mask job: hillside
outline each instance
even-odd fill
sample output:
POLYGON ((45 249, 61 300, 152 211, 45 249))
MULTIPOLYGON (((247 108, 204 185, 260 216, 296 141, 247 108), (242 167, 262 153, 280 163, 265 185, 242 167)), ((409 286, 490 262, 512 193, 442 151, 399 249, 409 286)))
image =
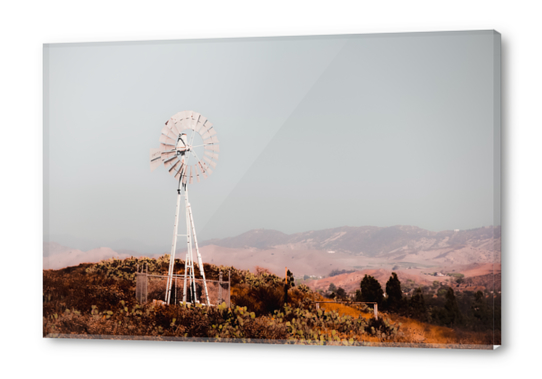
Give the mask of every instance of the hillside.
MULTIPOLYGON (((318 309, 315 301, 328 301, 305 286, 286 287, 288 297, 285 297, 284 279, 261 270, 256 274, 234 268, 205 264, 205 272, 209 280, 217 280, 220 270, 231 275, 231 308, 224 304, 210 306, 165 305, 150 299, 145 303, 139 303, 135 298, 135 271, 145 263, 152 274, 166 274, 169 258, 166 254, 158 259, 143 258, 139 259, 110 260, 94 264, 84 264, 59 270, 44 270, 43 291, 43 336, 51 338, 95 338, 222 342, 247 342, 360 346, 364 345, 447 348, 451 347, 489 349, 501 340, 496 340, 492 331, 474 331, 456 330, 382 312, 375 319, 371 309, 364 305, 324 304, 318 309)), ((184 262, 177 259, 175 273, 184 273, 184 262)))
POLYGON ((458 292, 467 289, 472 290, 471 287, 484 287, 489 290, 501 291, 501 265, 478 264, 469 266, 464 269, 458 268, 452 272, 455 274, 462 274, 464 277, 464 281, 461 285, 455 284, 455 279, 447 275, 437 276, 424 270, 402 270, 380 269, 366 269, 357 271, 304 282, 312 289, 326 291, 332 282, 337 287, 341 287, 348 292, 352 292, 359 289, 359 284, 365 275, 369 275, 378 280, 382 288, 385 288, 386 284, 390 277, 392 272, 396 272, 403 286, 407 283, 411 282, 415 287, 430 286, 436 281, 442 284, 451 284, 458 292))
MULTIPOLYGON (((369 275, 378 280, 382 288, 385 288, 386 283, 390 277, 392 272, 391 270, 383 269, 368 269, 320 279, 307 282, 306 284, 312 289, 326 291, 332 282, 336 287, 342 287, 345 291, 350 292, 357 290, 359 290, 361 281, 365 275, 369 275)), ((419 275, 408 274, 402 271, 397 271, 398 278, 403 284, 410 280, 420 285, 430 285, 435 277, 426 278, 419 275)))
POLYGON ((388 228, 368 227, 346 227, 288 235, 272 230, 253 230, 236 237, 203 241, 201 250, 206 260, 218 264, 235 264, 249 270, 256 266, 264 266, 279 275, 286 266, 299 276, 327 276, 333 269, 358 270, 372 270, 376 269, 397 270, 412 270, 408 274, 418 276, 427 271, 452 270, 472 265, 500 263, 500 228, 487 227, 470 230, 433 232, 410 226, 397 226, 388 228))
POLYGON ((439 256, 444 257, 455 251, 469 249, 483 260, 493 259, 493 251, 500 252, 500 227, 485 227, 469 230, 433 232, 412 226, 374 227, 370 226, 360 227, 345 227, 299 233, 289 235, 273 230, 258 229, 247 232, 235 237, 220 239, 214 239, 202 242, 200 246, 213 245, 231 248, 243 248, 305 250, 319 250, 339 252, 368 257, 377 257, 388 256, 399 260, 403 256, 419 254, 423 252, 439 252, 439 256))
MULTIPOLYGON (((289 235, 273 230, 253 230, 234 237, 204 241, 199 244, 203 260, 218 265, 233 265, 246 270, 252 270, 257 266, 265 267, 275 274, 281 274, 286 266, 298 276, 326 276, 333 270, 369 270, 374 269, 397 270, 415 270, 408 274, 418 275, 424 271, 446 269, 451 271, 456 268, 479 264, 500 262, 500 227, 486 227, 469 230, 433 232, 411 226, 383 227, 345 227, 300 233, 289 235)), ((94 249, 84 252, 51 242, 44 244, 44 268, 59 268, 86 262, 96 262, 102 259, 113 258, 122 258, 141 255, 132 250, 114 250, 107 248, 94 249)), ((185 249, 176 250, 179 257, 184 257, 185 249)))

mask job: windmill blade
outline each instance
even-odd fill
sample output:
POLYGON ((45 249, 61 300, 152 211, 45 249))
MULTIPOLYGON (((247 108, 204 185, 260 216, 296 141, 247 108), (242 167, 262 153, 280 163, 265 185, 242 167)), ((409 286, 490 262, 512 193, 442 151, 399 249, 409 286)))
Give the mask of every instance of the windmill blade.
POLYGON ((212 130, 207 132, 202 135, 203 141, 206 144, 218 144, 218 140, 216 136, 216 133, 213 128, 212 130))
POLYGON ((198 164, 202 172, 203 177, 206 178, 207 178, 207 175, 205 171, 206 171, 202 164, 200 163, 202 162, 198 162, 198 164))
POLYGON ((203 139, 209 138, 210 137, 209 130, 212 129, 212 124, 209 122, 208 122, 201 128, 200 132, 200 136, 201 135, 203 139))
POLYGON ((176 146, 168 143, 160 143, 160 147, 161 151, 165 152, 166 151, 174 151, 176 146))
POLYGON ((164 163, 173 157, 173 158, 177 156, 176 152, 174 151, 169 150, 167 151, 162 151, 161 154, 161 158, 164 163))
POLYGON ((183 132, 188 133, 193 130, 190 123, 189 119, 187 119, 183 121, 185 121, 185 124, 183 124, 183 132))
POLYGON ((193 119, 197 121, 199 118, 200 114, 197 112, 193 111, 189 111, 189 118, 193 119))
POLYGON ((173 143, 175 143, 177 138, 178 134, 175 134, 167 124, 163 127, 161 131, 161 135, 164 135, 173 140, 173 143))
POLYGON ((184 112, 179 112, 177 113, 173 116, 170 118, 173 119, 175 123, 179 122, 182 119, 183 113, 184 112))
POLYGON ((186 129, 191 129, 189 119, 187 118, 185 118, 181 120, 179 124, 179 129, 182 131, 180 132, 188 130, 186 129))
POLYGON ((218 144, 219 141, 218 140, 215 136, 213 136, 203 141, 204 144, 218 144))
POLYGON ((167 135, 168 135, 168 133, 170 129, 167 122, 166 122, 165 126, 162 128, 161 133, 167 135))
POLYGON ((163 153, 173 153, 175 152, 175 148, 173 145, 160 143, 159 148, 160 152, 163 153))
POLYGON ((179 180, 180 177, 183 171, 185 164, 181 162, 181 164, 179 168, 176 172, 174 176, 175 179, 179 180))
POLYGON ((205 169, 205 170, 208 174, 212 174, 212 170, 211 169, 205 162, 200 161, 200 163, 205 169))
POLYGON ((180 133, 179 129, 176 125, 175 120, 172 118, 171 118, 166 125, 171 132, 172 132, 174 136, 178 136, 180 133))
POLYGON ((172 125, 171 131, 178 137, 181 132, 181 128, 180 127, 181 125, 179 120, 172 125))
POLYGON ((207 132, 209 131, 205 131, 205 132, 202 133, 204 134, 201 134, 202 139, 205 140, 209 139, 211 137, 209 133, 207 132))
POLYGON ((159 148, 161 152, 173 152, 177 149, 176 148, 174 144, 166 143, 160 143, 159 148))
POLYGON ((186 167, 183 172, 183 174, 182 183, 186 185, 187 181, 187 179, 188 175, 187 177, 186 167))
POLYGON ((202 116, 201 116, 199 121, 198 122, 196 126, 195 131, 201 135, 204 129, 202 128, 204 128, 204 124, 205 123, 201 122, 201 117, 204 117, 202 116))
POLYGON ((176 160, 172 166, 168 169, 168 171, 171 175, 175 176, 176 171, 175 170, 176 167, 181 164, 179 160, 176 160))
POLYGON ((200 182, 200 175, 198 167, 198 165, 196 165, 194 166, 196 175, 197 182, 200 182))
POLYGON ((206 156, 204 156, 203 159, 214 168, 216 168, 216 162, 214 162, 206 156))
POLYGON ((212 123, 207 120, 205 121, 207 122, 202 122, 201 125, 199 132, 201 134, 202 134, 208 131, 208 129, 212 127, 212 123))
POLYGON ((176 141, 171 138, 168 136, 164 134, 161 134, 159 140, 159 142, 170 145, 175 145, 176 141))
POLYGON ((163 133, 160 135, 159 142, 164 143, 173 144, 173 146, 176 142, 176 140, 173 136, 172 133, 166 134, 163 133))
MULTIPOLYGON (((175 144, 177 140, 178 136, 179 135, 175 133, 170 129, 166 127, 168 129, 162 130, 161 137, 163 136, 172 141, 166 142, 168 143, 175 144)), ((161 140, 160 142, 162 142, 161 140)))
POLYGON ((164 164, 173 163, 173 162, 176 158, 178 162, 177 155, 175 154, 173 155, 171 155, 167 157, 164 157, 163 160, 164 164))
POLYGON ((179 168, 178 172, 177 170, 173 176, 174 176, 174 178, 178 180, 179 179, 181 174, 181 170, 179 168))
POLYGON ((189 180, 189 184, 193 184, 193 166, 190 166, 190 173, 189 180))
POLYGON ((218 145, 205 145, 204 149, 205 148, 207 150, 215 151, 216 152, 220 152, 219 147, 218 145))
POLYGON ((155 170, 162 163, 161 156, 161 152, 159 148, 151 148, 150 151, 150 166, 151 172, 155 170))
POLYGON ((197 124, 199 118, 199 114, 197 113, 193 113, 189 119, 189 125, 190 129, 194 130, 197 124))
POLYGON ((204 162, 200 160, 198 163, 202 169, 206 174, 210 174, 209 170, 209 166, 204 162))
POLYGON ((212 136, 213 136, 217 134, 214 128, 211 127, 208 131, 211 137, 212 136))
POLYGON ((170 129, 167 129, 166 133, 161 133, 166 136, 174 142, 171 143, 175 144, 178 138, 179 134, 170 129))
POLYGON ((160 145, 159 149, 161 153, 175 153, 176 149, 170 145, 160 144, 160 145))
POLYGON ((211 151, 204 151, 205 154, 216 160, 218 160, 218 154, 210 152, 211 151))

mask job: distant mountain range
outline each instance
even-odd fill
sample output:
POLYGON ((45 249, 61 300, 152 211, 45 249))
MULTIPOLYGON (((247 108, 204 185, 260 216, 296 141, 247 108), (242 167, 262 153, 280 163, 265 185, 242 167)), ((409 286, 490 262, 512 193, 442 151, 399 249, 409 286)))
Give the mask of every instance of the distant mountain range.
MULTIPOLYGON (((279 231, 262 229, 252 230, 235 237, 203 241, 199 244, 203 261, 219 265, 233 266, 243 269, 252 269, 256 266, 265 267, 278 274, 283 274, 285 265, 298 275, 326 275, 333 269, 358 270, 364 268, 405 268, 422 270, 429 267, 445 267, 500 262, 501 227, 485 227, 468 230, 433 232, 411 226, 373 227, 345 227, 299 233, 289 235, 279 231)), ((103 247, 85 252, 60 245, 53 242, 44 243, 44 269, 54 269, 111 258, 121 258, 144 255, 132 250, 112 249, 103 247)), ((183 249, 179 249, 176 256, 184 260, 183 249)))
POLYGON ((433 232, 412 226, 375 227, 371 226, 353 227, 344 226, 338 228, 304 232, 289 235, 275 230, 268 230, 262 229, 252 230, 235 237, 207 240, 200 244, 202 246, 213 245, 231 248, 254 248, 261 249, 280 248, 322 250, 358 255, 369 257, 396 256, 411 254, 416 254, 422 251, 449 250, 458 250, 468 246, 484 250, 500 251, 501 227, 483 227, 469 230, 465 230, 433 232))

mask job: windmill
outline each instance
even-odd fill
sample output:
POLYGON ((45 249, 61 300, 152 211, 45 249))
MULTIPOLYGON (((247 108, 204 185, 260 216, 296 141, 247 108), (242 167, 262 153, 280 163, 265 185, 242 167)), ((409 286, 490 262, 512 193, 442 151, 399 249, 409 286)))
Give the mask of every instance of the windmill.
POLYGON ((218 141, 212 125, 205 117, 198 113, 191 111, 184 111, 176 114, 167 121, 161 132, 159 148, 150 150, 150 162, 151 172, 163 163, 169 173, 178 181, 176 210, 168 274, 166 288, 165 302, 170 305, 173 280, 173 273, 177 240, 180 235, 186 237, 187 247, 183 293, 183 303, 187 302, 187 291, 190 291, 192 301, 197 302, 196 281, 194 269, 194 249, 197 257, 197 264, 202 277, 206 304, 210 305, 209 297, 202 260, 198 245, 191 207, 188 196, 188 185, 193 184, 195 178, 197 182, 213 172, 211 168, 215 168, 219 150, 218 141), (181 199, 184 198, 184 202, 186 225, 186 234, 178 234, 178 229, 181 199))

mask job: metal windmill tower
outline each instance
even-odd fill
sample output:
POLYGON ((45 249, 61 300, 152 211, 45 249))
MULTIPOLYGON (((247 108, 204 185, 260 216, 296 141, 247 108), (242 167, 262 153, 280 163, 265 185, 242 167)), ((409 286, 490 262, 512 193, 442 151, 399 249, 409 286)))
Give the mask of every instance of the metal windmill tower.
POLYGON ((150 163, 151 171, 155 170, 162 163, 173 177, 178 180, 177 200, 173 236, 166 289, 165 302, 170 304, 173 281, 173 273, 177 240, 180 235, 186 237, 187 247, 183 293, 183 303, 187 302, 187 291, 191 292, 192 301, 197 302, 193 252, 195 250, 197 258, 197 264, 203 280, 203 286, 207 305, 210 305, 209 297, 202 260, 198 245, 193 217, 188 195, 188 185, 193 184, 194 178, 199 182, 202 176, 206 178, 216 166, 219 149, 216 133, 211 124, 204 116, 192 111, 184 111, 176 114, 167 121, 161 132, 159 148, 150 150, 150 163), (178 229, 181 199, 184 198, 184 203, 186 223, 186 234, 178 234, 178 229))

